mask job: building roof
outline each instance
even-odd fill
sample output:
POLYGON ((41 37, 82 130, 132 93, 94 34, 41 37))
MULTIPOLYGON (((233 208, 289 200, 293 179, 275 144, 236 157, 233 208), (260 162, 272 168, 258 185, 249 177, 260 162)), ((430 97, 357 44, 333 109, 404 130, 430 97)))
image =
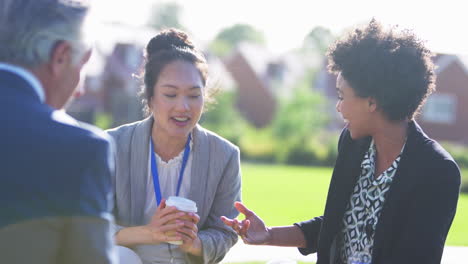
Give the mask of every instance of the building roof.
POLYGON ((436 68, 435 70, 436 74, 440 74, 439 73, 444 71, 447 67, 453 63, 458 63, 465 71, 468 75, 468 56, 464 55, 446 54, 437 54, 434 58, 434 63, 436 64, 436 68))

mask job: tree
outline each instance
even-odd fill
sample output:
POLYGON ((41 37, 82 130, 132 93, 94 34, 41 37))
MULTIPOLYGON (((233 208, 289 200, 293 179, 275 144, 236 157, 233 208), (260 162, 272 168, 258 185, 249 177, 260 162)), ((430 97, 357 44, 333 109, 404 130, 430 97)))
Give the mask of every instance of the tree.
POLYGON ((216 102, 212 105, 208 105, 208 111, 204 113, 201 119, 200 123, 206 128, 217 133, 227 139, 236 144, 238 144, 240 138, 245 127, 247 123, 242 117, 235 107, 235 102, 236 96, 235 92, 229 91, 223 91, 216 96, 216 102))
POLYGON ((329 46, 334 40, 335 38, 329 29, 326 28, 321 26, 318 26, 311 30, 311 31, 305 38, 303 44, 303 49, 307 51, 312 51, 320 55, 324 55, 329 46))
POLYGON ((243 42, 248 42, 263 45, 265 44, 265 38, 262 32, 257 30, 251 26, 247 24, 236 24, 232 26, 224 29, 219 32, 211 44, 210 48, 212 52, 219 56, 225 56, 230 52, 238 45, 243 42))
POLYGON ((280 102, 280 107, 272 124, 272 134, 276 142, 282 142, 276 150, 276 161, 283 163, 308 165, 313 164, 319 164, 328 158, 329 152, 328 146, 321 137, 322 132, 330 118, 327 105, 328 103, 325 97, 320 93, 311 89, 311 78, 316 75, 312 72, 300 79, 290 98, 283 98, 280 102))
POLYGON ((175 2, 166 2, 168 3, 163 3, 155 5, 152 8, 151 14, 147 24, 151 27, 157 30, 161 30, 161 29, 173 27, 179 29, 184 30, 185 27, 181 24, 180 19, 180 15, 182 11, 182 7, 175 2))

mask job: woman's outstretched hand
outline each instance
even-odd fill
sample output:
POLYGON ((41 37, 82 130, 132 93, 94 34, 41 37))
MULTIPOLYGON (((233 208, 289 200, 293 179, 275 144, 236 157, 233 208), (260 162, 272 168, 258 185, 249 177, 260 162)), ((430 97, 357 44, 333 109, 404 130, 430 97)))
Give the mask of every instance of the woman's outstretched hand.
POLYGON ((265 225, 262 219, 257 216, 254 212, 250 210, 244 205, 240 202, 235 202, 234 206, 241 214, 245 215, 245 219, 241 221, 237 219, 232 219, 222 216, 221 219, 226 225, 232 227, 243 240, 245 244, 260 245, 265 244, 269 244, 271 237, 270 231, 265 225))

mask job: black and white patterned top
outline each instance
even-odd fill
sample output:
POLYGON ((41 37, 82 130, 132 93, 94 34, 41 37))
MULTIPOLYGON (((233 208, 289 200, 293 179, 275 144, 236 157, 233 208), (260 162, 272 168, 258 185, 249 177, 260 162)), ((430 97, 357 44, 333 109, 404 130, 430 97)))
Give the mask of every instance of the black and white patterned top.
POLYGON ((389 168, 377 177, 374 177, 375 171, 375 165, 376 149, 373 140, 368 151, 367 151, 361 164, 361 174, 355 186, 346 209, 342 222, 343 226, 342 232, 341 261, 346 264, 357 263, 371 263, 372 259, 372 252, 374 240, 374 233, 385 199, 385 195, 390 188, 401 157, 401 152, 389 168))

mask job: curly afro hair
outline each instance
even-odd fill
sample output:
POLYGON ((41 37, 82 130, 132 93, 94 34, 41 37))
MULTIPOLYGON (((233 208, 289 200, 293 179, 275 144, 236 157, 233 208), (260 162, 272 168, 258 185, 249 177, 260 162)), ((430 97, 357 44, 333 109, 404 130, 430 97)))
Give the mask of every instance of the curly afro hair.
POLYGON ((364 98, 371 97, 375 99, 378 107, 390 121, 401 121, 407 118, 412 119, 430 93, 435 90, 435 80, 434 65, 431 59, 433 55, 424 45, 423 41, 417 38, 410 30, 399 30, 395 27, 385 30, 373 18, 365 28, 356 29, 330 47, 327 53, 329 61, 328 70, 333 73, 340 73, 353 89, 356 95, 364 98))

